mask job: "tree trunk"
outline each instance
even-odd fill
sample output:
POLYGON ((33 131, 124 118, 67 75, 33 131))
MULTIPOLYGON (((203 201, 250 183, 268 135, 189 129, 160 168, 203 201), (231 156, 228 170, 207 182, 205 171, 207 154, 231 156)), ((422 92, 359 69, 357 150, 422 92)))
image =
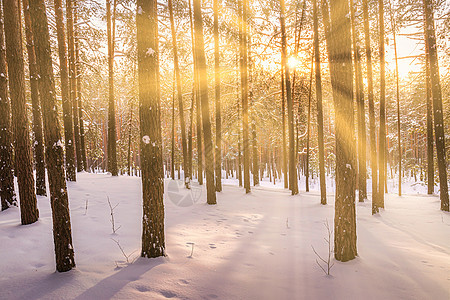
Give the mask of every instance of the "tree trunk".
POLYGON ((118 174, 116 146, 116 131, 115 110, 114 87, 114 72, 113 68, 114 64, 114 46, 115 42, 112 35, 112 23, 115 23, 111 19, 111 0, 106 0, 107 35, 108 39, 108 77, 109 83, 108 118, 108 171, 111 172, 112 176, 117 176, 118 174))
POLYGON ((182 144, 183 164, 183 169, 185 172, 185 184, 188 189, 190 178, 186 177, 189 176, 186 172, 187 170, 188 158, 187 151, 186 130, 184 114, 184 109, 182 93, 182 87, 181 76, 179 66, 178 50, 176 36, 174 20, 173 11, 173 7, 172 0, 168 1, 170 19, 172 35, 172 43, 174 59, 174 68, 176 80, 176 84, 178 104, 180 121, 181 131, 182 144))
POLYGON ((335 111, 336 129, 336 185, 335 208, 335 226, 334 251, 336 260, 344 262, 355 258, 357 254, 356 239, 355 185, 355 167, 356 169, 355 152, 353 93, 352 52, 351 45, 351 25, 349 16, 349 10, 348 1, 344 0, 331 1, 330 14, 331 17, 329 37, 327 41, 330 50, 331 78, 335 111))
POLYGON ((30 81, 33 121, 32 125, 34 136, 34 151, 36 174, 36 195, 46 196, 45 168, 44 149, 42 115, 38 89, 38 78, 34 46, 33 37, 33 33, 31 29, 31 23, 28 0, 23 0, 22 2, 23 6, 26 38, 26 43, 28 55, 30 81))
POLYGON ((288 117, 289 139, 289 187, 293 195, 298 194, 298 185, 296 169, 296 159, 295 146, 294 127, 293 104, 289 68, 287 58, 287 47, 285 23, 285 0, 280 0, 281 12, 280 18, 282 41, 282 64, 284 67, 284 71, 287 103, 288 117))
MULTIPOLYGON (((216 204, 216 199, 214 177, 214 155, 211 130, 209 106, 208 91, 206 58, 204 48, 203 27, 203 23, 201 9, 201 0, 194 0, 194 18, 196 59, 198 66, 200 98, 202 115, 202 121, 204 138, 205 150, 207 197, 207 204, 216 204)), ((202 177, 202 174, 198 175, 202 177)))
POLYGON ((66 46, 62 4, 61 5, 61 0, 55 0, 54 3, 55 7, 56 25, 58 45, 59 61, 60 70, 61 90, 64 128, 65 142, 65 152, 66 176, 68 181, 76 181, 75 152, 73 140, 73 130, 72 107, 69 95, 69 87, 68 66, 66 50, 66 46))
POLYGON ((314 53, 312 53, 311 58, 310 80, 309 84, 308 103, 307 124, 307 149, 305 167, 305 176, 306 192, 309 192, 309 164, 310 152, 311 122, 311 109, 312 87, 312 82, 314 67, 314 53))
POLYGON ((77 171, 82 171, 82 164, 81 153, 79 123, 79 116, 77 89, 77 76, 75 56, 74 22, 73 13, 75 0, 66 0, 67 27, 68 49, 69 72, 70 94, 70 99, 72 106, 73 128, 74 137, 75 141, 75 152, 77 167, 77 171))
POLYGON ((327 205, 326 192, 325 169, 324 137, 323 122, 322 88, 321 70, 320 59, 319 30, 319 26, 318 7, 317 0, 313 0, 314 30, 314 49, 315 71, 315 87, 317 106, 317 114, 318 136, 319 160, 320 191, 321 193, 321 205, 327 205))
POLYGON ((371 162, 372 184, 372 214, 378 213, 377 198, 378 187, 377 162, 377 140, 376 136, 375 113, 374 101, 373 86, 372 52, 371 48, 370 37, 369 12, 368 11, 368 0, 363 0, 363 14, 364 22, 365 42, 365 46, 367 61, 367 70, 368 92, 369 116, 370 142, 371 162))
POLYGON ((428 48, 426 44, 425 49, 426 54, 425 65, 426 72, 425 77, 426 82, 425 86, 426 90, 426 97, 427 105, 426 103, 427 111, 427 189, 428 187, 427 193, 430 195, 434 193, 434 161, 433 130, 433 99, 431 93, 431 84, 429 58, 428 48))
POLYGON ((380 30, 379 39, 380 65, 380 114, 379 143, 378 157, 379 163, 379 181, 378 200, 376 204, 377 205, 376 212, 380 208, 384 208, 385 181, 386 179, 385 175, 386 171, 386 118, 385 95, 386 86, 385 81, 385 36, 384 13, 384 0, 378 0, 379 8, 379 26, 380 30))
POLYGON ((11 126, 11 112, 10 101, 8 95, 7 67, 4 40, 4 36, 3 9, 0 8, 0 188, 1 210, 5 210, 11 206, 17 206, 17 202, 14 189, 14 180, 12 158, 12 150, 13 152, 11 141, 12 141, 11 126))
POLYGON ((355 10, 355 3, 351 3, 350 5, 352 29, 352 36, 354 57, 356 92, 357 119, 358 125, 358 144, 357 142, 358 150, 358 182, 357 184, 359 192, 359 202, 363 202, 367 199, 366 176, 367 178, 366 161, 366 127, 365 122, 364 99, 364 86, 362 72, 361 59, 358 30, 356 23, 355 10))
POLYGON ((81 161, 79 165, 79 171, 88 171, 86 155, 85 136, 83 117, 82 95, 81 88, 81 65, 79 55, 80 50, 79 47, 79 31, 78 26, 79 28, 78 21, 78 5, 76 5, 73 10, 74 24, 75 24, 74 28, 75 44, 75 56, 76 78, 76 89, 77 93, 78 113, 79 125, 80 149, 80 153, 81 157, 79 158, 81 161))
POLYGON ((221 175, 222 173, 222 153, 221 149, 222 145, 221 141, 222 137, 221 114, 221 94, 220 85, 221 77, 220 62, 220 58, 219 23, 219 0, 213 0, 214 16, 214 53, 215 67, 214 71, 215 77, 215 93, 216 115, 216 128, 215 163, 215 169, 216 191, 221 193, 222 189, 221 175))
POLYGON ((247 20, 248 0, 239 1, 241 7, 240 12, 239 32, 240 40, 240 72, 242 107, 243 140, 243 154, 244 176, 243 174, 244 188, 247 194, 250 192, 250 150, 249 135, 248 112, 248 60, 247 37, 247 20))
POLYGON ((35 184, 32 165, 32 158, 28 127, 28 123, 26 107, 25 88, 24 65, 22 43, 21 23, 19 13, 18 1, 12 0, 3 0, 6 47, 6 54, 8 69, 9 86, 11 101, 13 135, 16 164, 15 174, 18 180, 21 215, 21 221, 23 225, 34 223, 38 220, 39 214, 35 192, 35 184))
POLYGON ((56 258, 56 268, 58 272, 65 272, 70 270, 75 267, 74 254, 72 239, 68 196, 65 177, 63 148, 61 142, 61 132, 58 119, 57 104, 53 71, 49 31, 44 0, 34 0, 30 2, 30 11, 35 39, 35 48, 37 63, 39 67, 39 90, 44 112, 45 146, 46 159, 50 191, 50 198, 52 211, 53 227, 53 235, 56 258))
POLYGON ((157 37, 158 33, 157 8, 157 1, 138 0, 136 20, 137 26, 138 72, 140 112, 141 159, 143 201, 143 223, 141 256, 151 258, 165 255, 164 218, 163 192, 164 192, 161 125, 160 118, 160 104, 158 83, 159 79, 158 64, 158 46, 157 37))
POLYGON ((281 69, 281 94, 282 100, 281 98, 282 105, 281 109, 282 115, 282 150, 283 158, 282 165, 283 163, 284 183, 284 188, 288 188, 289 187, 288 182, 288 176, 287 155, 286 136, 285 132, 286 124, 286 114, 285 109, 286 105, 285 88, 284 71, 284 67, 282 64, 281 69))
POLYGON ((433 4, 431 0, 423 0, 424 5, 425 25, 425 37, 427 41, 427 47, 429 56, 430 70, 430 78, 433 101, 434 124, 435 134, 435 139, 439 172, 441 210, 445 211, 449 211, 449 197, 448 188, 447 165, 445 145, 445 139, 443 115, 442 94, 441 90, 439 70, 437 49, 434 19, 433 4))

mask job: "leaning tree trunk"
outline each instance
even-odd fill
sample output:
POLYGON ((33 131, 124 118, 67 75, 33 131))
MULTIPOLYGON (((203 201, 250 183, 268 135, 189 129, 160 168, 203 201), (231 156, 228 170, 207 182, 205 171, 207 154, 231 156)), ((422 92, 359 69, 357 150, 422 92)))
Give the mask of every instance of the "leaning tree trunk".
POLYGON ((315 71, 315 87, 316 91, 317 113, 318 138, 319 158, 319 172, 320 182, 321 202, 322 206, 327 204, 326 193, 325 168, 324 136, 323 123, 323 115, 322 92, 322 85, 321 72, 319 38, 319 26, 318 7, 317 0, 313 0, 314 30, 314 49, 315 71))
POLYGON ((111 18, 111 0, 106 0, 107 26, 108 48, 108 83, 109 81, 108 115, 108 171, 111 172, 112 176, 117 176, 118 174, 116 146, 116 129, 115 110, 114 87, 114 72, 113 68, 114 60, 114 45, 115 41, 113 40, 111 18))
POLYGON ((378 200, 377 194, 378 190, 377 159, 377 148, 376 135, 375 114, 374 97, 373 88, 373 76, 372 57, 372 53, 370 39, 370 27, 369 23, 368 0, 363 0, 363 14, 364 22, 365 42, 365 46, 367 61, 367 71, 368 93, 369 115, 370 143, 371 163, 372 185, 372 214, 376 214, 378 211, 378 200))
POLYGON ((11 206, 17 206, 17 202, 14 189, 14 180, 12 160, 11 133, 11 115, 10 117, 11 109, 8 94, 7 68, 5 48, 4 45, 4 35, 3 10, 0 6, 0 188, 1 210, 5 210, 11 206))
POLYGON ((202 118, 203 132, 204 136, 205 154, 206 177, 207 191, 207 204, 216 204, 216 199, 214 177, 214 155, 211 130, 211 126, 209 114, 209 101, 208 94, 207 71, 206 60, 204 48, 203 23, 201 9, 201 0, 194 0, 194 17, 195 39, 195 48, 199 79, 199 93, 201 105, 202 118))
POLYGON ((71 229, 68 196, 65 177, 63 148, 61 142, 61 132, 58 118, 57 103, 54 80, 49 32, 45 4, 44 0, 32 0, 30 3, 30 9, 34 35, 35 35, 35 48, 37 63, 39 67, 39 90, 44 112, 45 146, 46 159, 50 190, 50 198, 52 211, 53 227, 53 234, 56 258, 56 268, 58 272, 63 272, 71 270, 75 265, 71 229))
POLYGON ((21 221, 23 225, 34 223, 38 220, 39 214, 35 191, 35 184, 33 172, 31 148, 29 137, 28 123, 26 107, 24 65, 22 42, 21 23, 19 13, 18 1, 14 0, 4 0, 3 2, 6 46, 6 54, 8 69, 9 86, 11 101, 13 133, 14 135, 14 146, 16 162, 16 174, 18 183, 21 214, 21 221))
POLYGON ((335 208, 335 226, 334 251, 336 260, 341 261, 346 261, 354 259, 357 255, 356 236, 355 188, 355 170, 356 166, 355 155, 356 152, 354 132, 353 87, 352 55, 351 42, 351 25, 349 16, 349 8, 347 0, 331 1, 330 12, 330 34, 328 38, 330 54, 329 60, 332 65, 331 70, 331 78, 335 111, 336 129, 336 185, 335 208))
POLYGON ((41 106, 39 98, 38 85, 38 78, 35 53, 33 39, 33 33, 31 29, 31 23, 28 0, 22 0, 23 7, 25 26, 26 39, 29 67, 32 108, 33 121, 32 125, 34 136, 34 151, 36 174, 36 195, 46 196, 45 168, 44 149, 43 130, 41 106))
POLYGON ((143 223, 141 256, 151 258, 165 255, 164 216, 164 205, 163 201, 164 181, 162 154, 162 145, 159 90, 158 85, 159 78, 158 65, 158 46, 157 37, 158 33, 157 6, 157 1, 138 0, 136 20, 137 26, 138 69, 139 85, 141 152, 142 187, 143 193, 143 223))
POLYGON ((294 128, 293 101, 291 87, 290 75, 287 58, 287 43, 286 39, 285 18, 285 0, 280 0, 281 11, 280 20, 281 26, 282 48, 282 64, 284 68, 285 83, 287 103, 288 117, 289 139, 289 187, 293 195, 298 194, 298 184, 296 168, 296 160, 295 145, 294 128))
POLYGON ((358 149, 358 180, 359 202, 364 202, 367 198, 366 179, 366 133, 365 122, 364 99, 364 89, 362 72, 361 61, 361 57, 359 45, 359 35, 357 30, 355 12, 355 3, 351 3, 350 5, 352 29, 352 37, 354 57, 356 92, 357 120, 358 126, 357 130, 358 138, 357 151, 358 149))
POLYGON ((380 111, 379 146, 378 154, 379 166, 379 186, 375 211, 378 212, 380 208, 384 208, 385 181, 386 179, 386 110, 385 99, 386 97, 385 92, 386 88, 385 63, 385 37, 384 14, 384 0, 378 0, 379 8, 379 25, 380 29, 379 36, 380 65, 380 111))
POLYGON ((449 211, 449 197, 448 188, 447 165, 445 145, 445 137, 443 115, 442 94, 441 90, 439 70, 437 49, 435 29, 434 21, 433 4, 431 0, 423 0, 424 5, 425 23, 425 36, 427 43, 427 48, 429 56, 431 87, 432 91, 434 120, 435 139, 439 172, 440 192, 441 210, 445 211, 449 211))

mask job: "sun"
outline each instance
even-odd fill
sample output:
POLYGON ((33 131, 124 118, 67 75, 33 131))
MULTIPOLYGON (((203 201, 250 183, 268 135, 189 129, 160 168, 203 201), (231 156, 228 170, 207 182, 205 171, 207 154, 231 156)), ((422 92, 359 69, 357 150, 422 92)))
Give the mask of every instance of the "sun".
POLYGON ((288 65, 289 69, 297 69, 300 65, 301 62, 300 61, 297 57, 293 56, 292 56, 288 58, 288 65))

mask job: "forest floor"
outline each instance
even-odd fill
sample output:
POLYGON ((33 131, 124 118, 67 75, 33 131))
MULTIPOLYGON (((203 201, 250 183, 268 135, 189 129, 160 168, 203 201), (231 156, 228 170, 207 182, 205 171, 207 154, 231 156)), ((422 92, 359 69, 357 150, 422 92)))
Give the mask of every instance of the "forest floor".
POLYGON ((210 299, 450 299, 450 214, 440 211, 439 196, 418 195, 411 186, 405 190, 412 193, 401 197, 391 194, 386 195, 385 209, 379 215, 371 216, 371 202, 357 203, 358 258, 343 264, 332 259, 331 275, 325 275, 316 262, 317 257, 312 247, 324 258, 328 257, 326 221, 333 230, 334 206, 334 195, 330 193, 327 206, 320 205, 320 195, 317 191, 291 196, 287 190, 269 187, 270 183, 264 182, 247 195, 231 180, 225 181, 223 192, 217 194, 217 206, 206 205, 206 192, 194 183, 191 192, 179 187, 182 183, 166 180, 165 200, 167 256, 155 259, 139 259, 140 249, 142 212, 140 178, 124 176, 114 178, 106 174, 79 173, 77 182, 68 182, 76 269, 66 273, 55 273, 51 212, 48 197, 38 197, 40 218, 36 224, 21 226, 19 208, 12 208, 0 213, 0 299, 210 299), (113 207, 116 233, 112 233, 109 199, 113 207))

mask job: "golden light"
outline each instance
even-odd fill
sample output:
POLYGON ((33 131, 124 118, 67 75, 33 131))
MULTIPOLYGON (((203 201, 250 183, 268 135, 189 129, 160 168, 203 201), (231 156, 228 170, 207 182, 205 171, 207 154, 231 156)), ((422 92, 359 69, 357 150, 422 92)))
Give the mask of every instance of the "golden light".
POLYGON ((296 57, 292 56, 288 58, 288 65, 289 69, 295 69, 299 67, 300 65, 300 60, 296 57))

